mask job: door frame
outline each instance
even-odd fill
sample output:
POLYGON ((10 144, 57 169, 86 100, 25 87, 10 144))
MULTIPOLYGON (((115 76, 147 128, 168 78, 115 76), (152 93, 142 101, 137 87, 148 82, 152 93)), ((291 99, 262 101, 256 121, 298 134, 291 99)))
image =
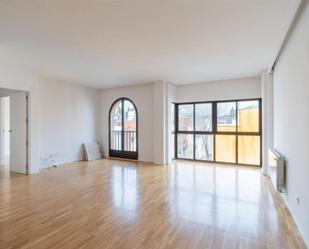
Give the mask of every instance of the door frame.
POLYGON ((108 123, 109 130, 108 134, 109 140, 109 157, 121 158, 125 159, 138 160, 138 111, 136 106, 134 102, 130 99, 126 97, 122 97, 117 99, 112 103, 112 104, 109 110, 108 123), (124 102, 125 100, 129 101, 133 106, 135 110, 136 116, 136 151, 125 151, 124 148, 124 121, 123 116, 124 118, 124 102), (114 105, 121 100, 122 110, 122 117, 121 146, 121 151, 117 150, 112 150, 111 147, 111 113, 114 106, 114 105))
MULTIPOLYGON (((5 96, 1 96, 1 99, 5 97, 9 97, 9 98, 15 93, 21 92, 25 94, 26 100, 26 118, 25 122, 26 128, 26 150, 25 152, 26 158, 25 173, 19 173, 22 174, 29 174, 29 165, 30 157, 29 152, 30 154, 29 143, 29 127, 30 129, 29 122, 29 93, 28 91, 18 90, 6 88, 0 88, 9 91, 5 96)), ((3 115, 1 112, 1 126, 0 124, 1 132, 1 158, 3 155, 3 145, 2 140, 4 139, 2 130, 4 128, 2 123, 3 115)), ((10 130, 7 132, 10 132, 9 137, 10 135, 10 145, 11 143, 11 123, 10 126, 10 130)), ((10 118, 12 110, 10 105, 9 115, 10 113, 9 118, 10 118)), ((10 158, 11 156, 11 144, 10 146, 10 158)), ((2 102, 1 104, 1 110, 2 108, 2 102)), ((15 172, 13 173, 17 173, 19 172, 15 172)), ((10 170, 10 165, 9 168, 10 170)))
MULTIPOLYGON (((26 159, 25 158, 26 163, 25 168, 25 172, 13 172, 15 173, 28 175, 29 173, 29 165, 30 157, 29 152, 30 154, 29 145, 29 127, 30 129, 29 122, 29 93, 28 91, 16 90, 16 93, 24 93, 25 101, 26 115, 25 119, 25 123, 26 127, 25 126, 26 132, 25 150, 26 149, 25 153, 26 159)), ((10 122, 10 131, 11 129, 10 138, 10 147, 11 149, 11 144, 12 138, 11 140, 12 132, 12 125, 10 122)), ((10 104, 10 117, 11 115, 12 110, 11 107, 12 107, 10 104)), ((12 153, 10 149, 10 158, 12 154, 12 153)), ((11 165, 10 168, 10 173, 11 171, 11 165)), ((14 94, 13 92, 10 96, 14 94)))
MULTIPOLYGON (((0 164, 1 166, 5 166, 5 111, 4 102, 4 98, 8 98, 8 102, 10 102, 9 95, 7 96, 1 96, 0 99, 0 110, 1 108, 0 115, 0 123, 1 121, 0 128, 0 164)), ((7 132, 9 132, 9 130, 6 131, 7 132)))
POLYGON ((28 92, 24 92, 26 93, 26 173, 28 176, 29 172, 29 158, 30 160, 29 153, 29 94, 28 92))

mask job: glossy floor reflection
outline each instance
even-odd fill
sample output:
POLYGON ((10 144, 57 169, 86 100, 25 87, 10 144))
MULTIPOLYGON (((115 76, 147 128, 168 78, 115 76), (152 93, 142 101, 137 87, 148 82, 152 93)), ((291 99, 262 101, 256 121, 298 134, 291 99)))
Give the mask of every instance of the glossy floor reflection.
POLYGON ((254 226, 250 224, 257 224, 262 217, 259 208, 261 201, 261 196, 262 192, 260 171, 251 169, 240 168, 233 168, 198 165, 185 165, 178 163, 171 167, 170 176, 171 189, 170 196, 170 204, 173 212, 178 218, 187 219, 191 221, 211 226, 215 226, 223 229, 228 225, 232 223, 239 225, 247 231, 255 231, 258 226, 254 226), (247 223, 239 224, 238 220, 242 220, 247 223))
POLYGON ((137 171, 136 167, 130 166, 119 165, 115 164, 112 168, 112 187, 113 203, 116 208, 120 208, 133 211, 137 211, 138 186, 137 171))
POLYGON ((273 192, 268 180, 261 176, 260 169, 256 168, 226 166, 196 162, 178 161, 169 166, 159 166, 151 164, 129 162, 105 159, 93 162, 82 162, 44 171, 37 175, 26 176, 0 173, 0 248, 146 248, 257 248, 305 248, 292 220, 279 196, 273 192))

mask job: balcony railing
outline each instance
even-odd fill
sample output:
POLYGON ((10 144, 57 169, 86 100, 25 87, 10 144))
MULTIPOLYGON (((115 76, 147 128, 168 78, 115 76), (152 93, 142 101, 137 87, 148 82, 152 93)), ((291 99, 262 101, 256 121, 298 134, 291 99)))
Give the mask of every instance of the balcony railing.
POLYGON ((113 150, 117 150, 121 151, 122 149, 122 135, 123 133, 123 137, 124 147, 123 146, 124 151, 130 151, 135 152, 136 150, 137 139, 136 135, 136 131, 112 131, 110 132, 111 144, 111 149, 113 150))

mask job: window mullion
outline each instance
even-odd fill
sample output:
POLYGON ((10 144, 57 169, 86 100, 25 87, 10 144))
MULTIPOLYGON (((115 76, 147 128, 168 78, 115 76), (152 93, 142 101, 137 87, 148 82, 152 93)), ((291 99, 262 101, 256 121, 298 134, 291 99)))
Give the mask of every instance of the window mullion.
POLYGON ((195 128, 196 130, 195 123, 196 123, 195 120, 195 104, 193 104, 193 158, 195 161, 195 152, 196 148, 195 141, 196 143, 195 132, 195 128))

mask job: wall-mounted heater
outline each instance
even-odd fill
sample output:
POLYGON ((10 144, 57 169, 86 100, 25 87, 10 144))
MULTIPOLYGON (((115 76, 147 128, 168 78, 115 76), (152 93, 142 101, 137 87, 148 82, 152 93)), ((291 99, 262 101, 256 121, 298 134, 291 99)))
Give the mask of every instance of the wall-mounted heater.
POLYGON ((272 182, 275 187, 279 192, 283 193, 285 189, 285 174, 286 160, 284 156, 274 149, 270 149, 272 150, 269 150, 269 163, 268 161, 269 167, 269 174, 272 182))

